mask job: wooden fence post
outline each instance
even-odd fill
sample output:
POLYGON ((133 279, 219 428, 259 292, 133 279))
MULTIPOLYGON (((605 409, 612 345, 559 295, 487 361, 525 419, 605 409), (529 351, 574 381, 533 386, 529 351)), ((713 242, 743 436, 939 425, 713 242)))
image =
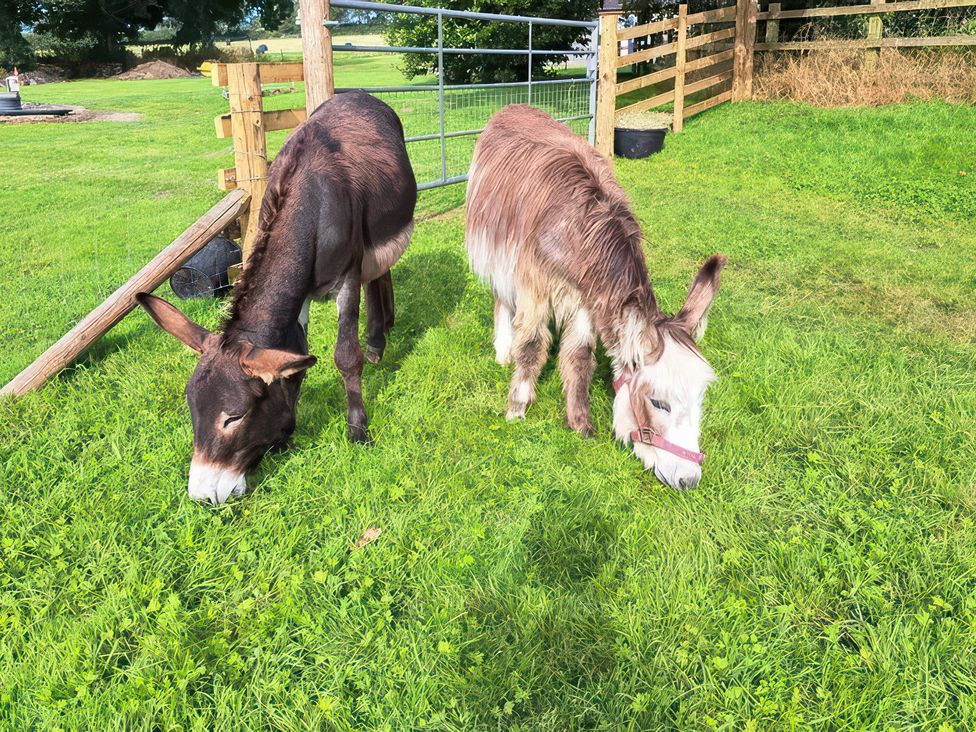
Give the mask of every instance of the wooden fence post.
POLYGON ((732 102, 750 99, 752 95, 754 53, 756 30, 756 17, 758 10, 756 0, 737 0, 736 27, 734 54, 732 102))
POLYGON ((674 97, 674 105, 672 129, 676 134, 683 129, 684 107, 684 94, 687 51, 686 47, 687 39, 687 4, 681 4, 678 9, 678 18, 675 65, 674 97))
MULTIPOLYGON (((883 22, 880 15, 873 15, 868 18, 866 38, 870 40, 880 41, 883 36, 883 22)), ((865 51, 864 61, 866 69, 873 70, 875 66, 880 52, 880 48, 872 48, 865 51)), ((871 0, 871 5, 883 5, 886 0, 871 0)))
POLYGON ((619 42, 617 36, 617 25, 620 15, 618 11, 601 11, 599 15, 600 31, 600 44, 598 58, 598 93, 596 113, 596 149, 608 158, 613 157, 614 131, 614 123, 616 103, 617 62, 619 54, 619 42))
POLYGON ((260 72, 258 64, 253 63, 227 65, 228 85, 237 186, 247 191, 253 204, 241 222, 243 256, 246 261, 257 232, 261 204, 267 187, 268 167, 260 72))
MULTIPOLYGON (((775 18, 771 18, 766 21, 765 43, 777 43, 779 40, 779 19, 775 18)), ((771 13, 778 13, 781 9, 781 3, 769 3, 768 10, 771 13)))
POLYGON ((321 104, 334 96, 334 83, 331 32, 325 24, 329 11, 329 0, 300 0, 301 26, 305 89, 306 97, 306 111, 309 116, 321 104))

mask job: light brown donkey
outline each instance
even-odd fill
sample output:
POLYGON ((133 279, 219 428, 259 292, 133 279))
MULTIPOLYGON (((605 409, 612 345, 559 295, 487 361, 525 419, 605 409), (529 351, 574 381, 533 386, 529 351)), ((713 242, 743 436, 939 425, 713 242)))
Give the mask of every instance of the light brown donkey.
POLYGON ((637 456, 665 483, 682 489, 698 485, 704 456, 698 449, 704 391, 716 377, 694 343, 704 332, 708 309, 717 291, 725 257, 713 254, 696 275, 685 304, 675 316, 666 315, 658 308, 644 258, 641 229, 607 160, 581 138, 537 108, 515 104, 498 111, 478 140, 470 172, 467 194, 467 247, 472 270, 491 284, 495 297, 495 352, 499 364, 516 363, 508 401, 508 419, 521 418, 534 398, 537 378, 549 355, 551 319, 561 331, 559 362, 570 427, 585 435, 592 434, 588 392, 595 365, 595 338, 597 334, 612 359, 615 380, 614 425, 617 438, 632 445, 637 456))

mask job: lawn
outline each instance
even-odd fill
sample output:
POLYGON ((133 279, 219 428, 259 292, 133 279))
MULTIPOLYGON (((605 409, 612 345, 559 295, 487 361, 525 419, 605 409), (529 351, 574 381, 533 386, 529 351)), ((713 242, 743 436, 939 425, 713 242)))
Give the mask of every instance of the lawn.
MULTIPOLYGON (((393 272, 399 310, 386 360, 363 377, 375 445, 359 447, 345 441, 344 392, 330 355, 336 327, 334 306, 312 306, 312 351, 322 357, 304 386, 293 449, 264 462, 246 498, 212 510, 188 501, 185 488, 192 430, 182 392, 196 358, 137 311, 77 365, 40 391, 0 408, 0 729, 701 729, 971 729, 976 727, 976 164, 976 109, 937 103, 859 110, 820 110, 789 103, 741 103, 700 114, 653 159, 616 163, 646 232, 648 259, 659 301, 678 307, 696 266, 714 250, 730 257, 702 348, 721 378, 708 394, 701 445, 708 456, 700 489, 682 494, 658 484, 611 436, 609 369, 601 355, 593 396, 597 438, 585 440, 565 428, 558 373, 549 365, 525 422, 505 423, 508 371, 492 362, 490 297, 465 265, 461 186, 422 194, 413 246, 393 272), (371 526, 384 530, 377 540, 355 551, 352 544, 371 526)), ((213 171, 230 164, 230 141, 214 139, 211 120, 226 104, 206 80, 85 82, 28 88, 26 98, 143 113, 141 122, 1 127, 0 381, 10 378, 219 198, 213 171)), ((221 303, 191 302, 180 306, 209 327, 221 321, 221 303)))

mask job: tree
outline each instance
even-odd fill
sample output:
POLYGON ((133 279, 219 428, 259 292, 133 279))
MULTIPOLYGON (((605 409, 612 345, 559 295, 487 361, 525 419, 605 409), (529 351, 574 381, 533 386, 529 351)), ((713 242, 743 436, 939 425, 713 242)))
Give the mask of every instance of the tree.
MULTIPOLYGON (((418 5, 478 12, 585 20, 592 20, 596 15, 596 0, 419 0, 418 5)), ((451 84, 525 81, 527 74, 526 56, 520 55, 444 54, 445 80, 451 84)), ((525 23, 508 23, 444 18, 444 47, 527 49, 528 29, 525 23)), ((390 44, 398 46, 437 47, 437 16, 395 14, 388 27, 387 38, 390 44)), ((590 34, 587 29, 561 26, 535 25, 533 29, 533 48, 540 50, 570 50, 574 43, 588 43, 590 34)), ((434 72, 437 67, 437 54, 405 54, 401 70, 410 78, 434 72)), ((557 64, 567 60, 567 56, 548 56, 536 56, 533 60, 533 79, 546 74, 557 64)))
POLYGON ((259 18, 264 28, 274 28, 295 15, 294 0, 0 0, 0 66, 23 56, 26 43, 23 32, 29 30, 40 36, 49 37, 59 43, 74 43, 85 50, 89 58, 101 60, 117 57, 127 42, 136 40, 141 31, 153 29, 165 20, 176 29, 173 41, 175 45, 191 45, 208 41, 218 32, 237 27, 249 19, 259 18))

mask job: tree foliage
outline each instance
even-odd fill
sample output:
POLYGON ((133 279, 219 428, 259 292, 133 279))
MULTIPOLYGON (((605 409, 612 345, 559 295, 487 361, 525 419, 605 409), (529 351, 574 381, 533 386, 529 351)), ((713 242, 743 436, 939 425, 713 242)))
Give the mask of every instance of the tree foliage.
MULTIPOLYGON (((421 0, 413 4, 477 12, 587 20, 595 18, 596 6, 594 0, 421 0)), ((525 23, 506 23, 444 18, 443 43, 446 48, 486 48, 523 49, 527 47, 528 29, 525 23)), ((481 83, 523 81, 527 75, 527 58, 522 55, 444 54, 445 78, 450 83, 481 83)), ((392 16, 386 37, 392 46, 437 47, 437 16, 396 14, 392 16)), ((542 50, 562 50, 572 48, 574 43, 589 41, 589 30, 581 28, 535 25, 533 29, 533 47, 542 50)), ((406 54, 401 69, 411 78, 434 72, 437 67, 437 54, 406 54)), ((567 61, 567 56, 547 56, 535 56, 533 63, 533 79, 548 73, 556 64, 567 61)))
POLYGON ((216 34, 238 27, 248 20, 258 18, 264 28, 274 28, 295 15, 294 0, 0 0, 0 65, 12 65, 18 61, 23 65, 29 52, 23 34, 25 30, 44 38, 50 38, 54 44, 71 44, 86 50, 88 58, 103 59, 114 57, 126 42, 136 40, 141 31, 153 29, 166 20, 175 30, 173 41, 176 45, 191 45, 209 40, 216 34))

